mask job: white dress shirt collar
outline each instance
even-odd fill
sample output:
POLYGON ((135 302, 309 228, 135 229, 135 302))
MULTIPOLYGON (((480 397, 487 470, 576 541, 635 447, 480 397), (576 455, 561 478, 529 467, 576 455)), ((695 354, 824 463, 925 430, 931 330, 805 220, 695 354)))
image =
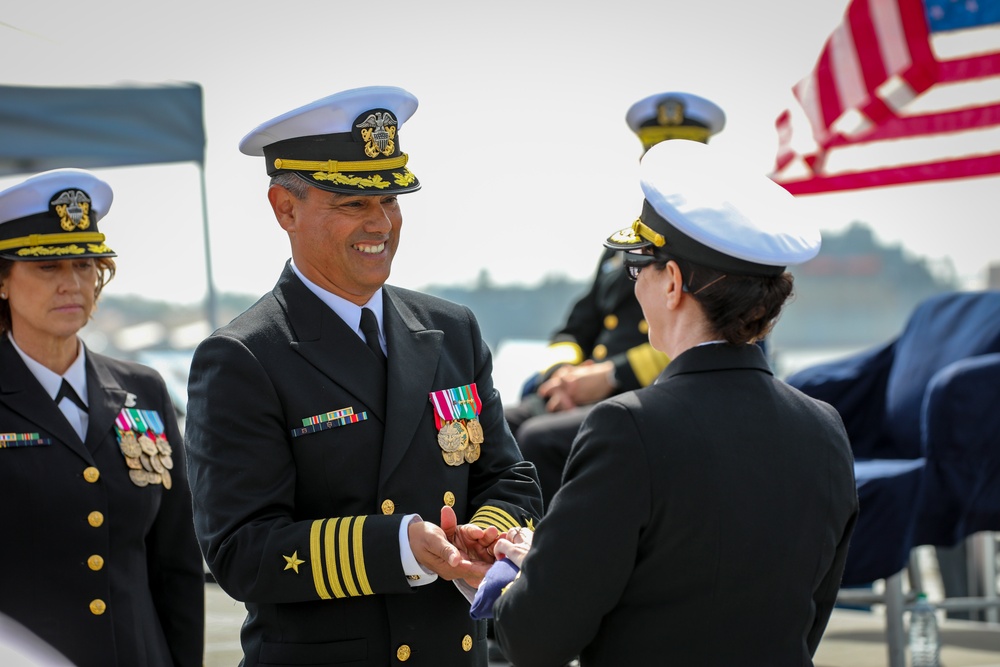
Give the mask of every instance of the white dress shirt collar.
MULTIPOLYGON (((12 336, 8 334, 9 340, 30 371, 53 400, 58 395, 63 379, 67 381, 86 405, 90 405, 87 389, 86 374, 86 348, 78 338, 78 353, 76 359, 67 370, 65 374, 61 376, 30 357, 17 345, 12 336)), ((57 406, 83 441, 86 437, 86 432, 89 422, 88 414, 71 401, 64 400, 57 406)))
MULTIPOLYGON (((292 260, 291 268, 307 288, 329 307, 364 340, 360 327, 360 323, 362 306, 357 305, 320 287, 305 277, 292 260)), ((380 288, 363 307, 373 311, 379 326, 380 343, 385 350, 386 346, 383 319, 383 292, 380 288)))

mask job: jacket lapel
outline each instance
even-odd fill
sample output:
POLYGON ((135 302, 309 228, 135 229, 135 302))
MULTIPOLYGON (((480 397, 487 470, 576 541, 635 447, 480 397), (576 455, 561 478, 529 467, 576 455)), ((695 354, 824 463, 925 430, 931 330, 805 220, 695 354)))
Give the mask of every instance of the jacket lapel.
POLYGON ((444 335, 442 331, 427 328, 405 304, 391 287, 383 287, 383 314, 388 351, 388 411, 393 417, 386 424, 385 435, 380 473, 380 484, 390 476, 414 440, 418 426, 429 404, 429 393, 437 388, 432 386, 443 345, 444 335))
POLYGON ((127 392, 120 384, 115 376, 111 374, 107 367, 92 355, 88 353, 87 358, 88 410, 89 420, 86 443, 89 450, 95 451, 103 441, 106 435, 112 428, 115 419, 125 403, 127 392))
POLYGON ((0 400, 11 410, 37 426, 39 430, 50 434, 89 463, 93 463, 93 458, 71 425, 25 364, 11 344, 7 336, 0 337, 0 366, 4 371, 0 376, 0 400))
POLYGON ((381 421, 385 423, 386 379, 367 346, 355 332, 301 282, 287 264, 273 292, 284 310, 292 328, 290 346, 312 365, 338 385, 359 399, 381 421))

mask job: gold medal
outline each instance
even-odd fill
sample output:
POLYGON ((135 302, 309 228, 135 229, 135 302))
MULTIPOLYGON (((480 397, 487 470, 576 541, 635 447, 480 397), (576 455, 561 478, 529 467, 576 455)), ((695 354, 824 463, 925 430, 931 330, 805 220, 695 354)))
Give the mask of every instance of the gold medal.
POLYGON ((460 450, 451 452, 446 451, 442 451, 442 455, 446 463, 450 466, 460 466, 464 461, 464 453, 460 450))
POLYGON ((438 435, 438 443, 441 449, 445 452, 456 452, 466 447, 469 439, 469 435, 464 425, 458 421, 451 421, 443 424, 440 429, 438 435))
POLYGON ((172 448, 169 443, 165 436, 161 434, 156 436, 156 440, 155 443, 159 452, 163 456, 170 456, 172 453, 172 448))
POLYGON ((159 455, 154 454, 149 457, 153 470, 158 473, 161 473, 166 469, 160 459, 159 455))
POLYGON ((168 490, 172 488, 172 478, 169 470, 164 470, 161 474, 161 479, 163 487, 168 490))
POLYGON ((483 443, 484 439, 484 433, 481 424, 477 418, 473 418, 466 421, 466 426, 469 436, 471 442, 477 445, 483 443))
POLYGON ((147 479, 150 484, 161 484, 162 478, 159 473, 151 472, 147 472, 147 479))
POLYGON ((173 469, 174 465, 171 456, 167 454, 161 454, 159 458, 162 463, 164 468, 168 469, 173 469))
POLYGON ((480 447, 478 443, 470 445, 464 452, 464 458, 467 463, 473 463, 479 458, 480 454, 480 447))
POLYGON ((145 434, 144 433, 138 436, 138 442, 143 452, 148 455, 157 454, 159 451, 154 441, 145 434))
POLYGON ((119 443, 120 449, 125 456, 132 458, 138 457, 142 450, 133 432, 131 431, 122 431, 119 443))
POLYGON ((140 461, 143 469, 151 473, 153 469, 149 457, 145 453, 141 453, 139 457, 139 461, 140 461))
POLYGON ((149 483, 146 471, 142 470, 129 470, 129 475, 132 482, 139 487, 146 487, 149 483))
POLYGON ((128 467, 133 470, 142 470, 142 466, 141 463, 137 457, 125 457, 125 460, 128 467))

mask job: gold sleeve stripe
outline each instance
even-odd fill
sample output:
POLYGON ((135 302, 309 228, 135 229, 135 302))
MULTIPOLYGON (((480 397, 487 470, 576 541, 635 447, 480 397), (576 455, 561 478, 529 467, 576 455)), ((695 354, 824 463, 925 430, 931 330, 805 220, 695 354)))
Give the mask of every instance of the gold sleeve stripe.
POLYGON ((482 506, 474 515, 471 520, 471 523, 484 528, 491 525, 495 526, 502 532, 521 525, 507 512, 497 507, 491 506, 482 506))
POLYGON ((317 520, 312 523, 310 530, 310 565, 312 572, 314 583, 318 596, 322 599, 330 599, 331 596, 324 582, 324 573, 322 565, 321 533, 325 520, 317 520))
POLYGON ((336 545, 337 525, 345 519, 329 519, 324 535, 326 572, 333 592, 333 596, 337 598, 342 598, 347 597, 341 585, 341 580, 338 574, 337 565, 337 543, 336 545))
POLYGON ((544 356, 545 360, 545 366, 539 370, 543 372, 558 364, 570 364, 574 365, 584 362, 584 357, 582 349, 578 344, 567 341, 551 343, 547 348, 544 356))
POLYGON ((360 516, 355 520, 353 531, 354 559, 358 581, 362 594, 367 595, 372 595, 374 593, 367 578, 362 539, 363 528, 366 518, 365 516, 360 516))
POLYGON ((338 550, 340 557, 340 574, 348 595, 352 597, 356 597, 360 595, 356 586, 351 566, 352 554, 349 543, 350 530, 353 519, 344 519, 340 522, 338 534, 338 550))
POLYGON ((668 364, 670 360, 666 354, 656 350, 648 343, 645 343, 627 350, 626 356, 633 371, 641 386, 645 387, 651 384, 668 364))

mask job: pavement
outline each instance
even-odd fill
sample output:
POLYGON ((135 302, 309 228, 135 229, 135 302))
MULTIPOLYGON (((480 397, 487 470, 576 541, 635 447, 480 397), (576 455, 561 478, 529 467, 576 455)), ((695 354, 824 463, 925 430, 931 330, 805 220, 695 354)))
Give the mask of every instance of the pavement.
MULTIPOLYGON (((888 663, 888 654, 885 641, 885 618, 877 609, 871 612, 842 609, 835 609, 815 657, 815 667, 885 667, 888 663)), ((942 640, 941 667, 1000 667, 1000 624, 983 623, 942 618, 940 624, 942 640)), ((239 630, 246 614, 242 604, 232 599, 214 583, 207 583, 206 588, 206 654, 205 667, 237 667, 242 657, 239 641, 239 630)), ((491 661, 489 667, 509 667, 507 662, 491 661)))

